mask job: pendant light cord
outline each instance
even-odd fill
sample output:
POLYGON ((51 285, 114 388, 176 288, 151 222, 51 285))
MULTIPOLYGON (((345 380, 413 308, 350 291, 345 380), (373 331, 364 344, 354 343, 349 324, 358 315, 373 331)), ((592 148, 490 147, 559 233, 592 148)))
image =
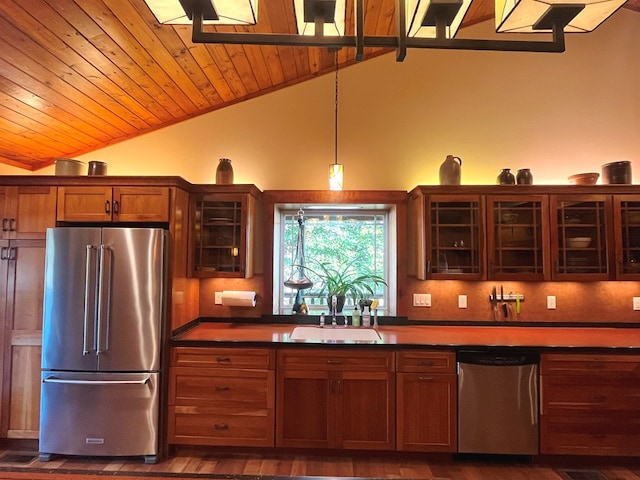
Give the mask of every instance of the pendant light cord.
POLYGON ((338 162, 338 71, 339 67, 338 62, 338 49, 335 52, 335 109, 334 126, 335 124, 334 133, 334 162, 337 166, 338 162))

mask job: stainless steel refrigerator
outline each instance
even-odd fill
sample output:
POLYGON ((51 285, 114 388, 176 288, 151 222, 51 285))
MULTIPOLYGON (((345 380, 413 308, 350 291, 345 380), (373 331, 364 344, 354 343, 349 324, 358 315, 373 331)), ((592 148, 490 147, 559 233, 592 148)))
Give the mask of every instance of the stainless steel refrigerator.
POLYGON ((63 227, 48 229, 46 239, 40 425, 40 459, 46 461, 54 454, 93 456, 144 456, 147 463, 154 463, 158 456, 160 356, 164 311, 167 231, 155 228, 106 228, 63 227))

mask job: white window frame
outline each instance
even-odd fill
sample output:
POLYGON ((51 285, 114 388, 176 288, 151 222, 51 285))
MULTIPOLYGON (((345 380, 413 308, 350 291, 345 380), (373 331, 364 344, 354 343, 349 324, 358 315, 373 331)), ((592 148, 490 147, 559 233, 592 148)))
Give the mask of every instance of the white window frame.
MULTIPOLYGON (((321 211, 330 211, 334 213, 372 214, 384 216, 385 232, 384 245, 385 243, 384 276, 388 285, 385 289, 384 309, 379 311, 381 315, 395 316, 397 311, 397 258, 396 205, 333 204, 307 204, 295 206, 290 204, 275 204, 274 209, 274 240, 273 263, 273 315, 292 315, 292 305, 283 303, 283 295, 286 288, 283 283, 289 277, 290 271, 284 271, 283 264, 284 247, 283 243, 284 233, 284 215, 296 213, 300 207, 309 214, 321 211)), ((310 306, 310 315, 319 315, 323 310, 322 306, 310 306)), ((345 312, 349 315, 352 307, 345 307, 345 312)), ((309 260, 307 251, 307 263, 309 266, 309 260)))

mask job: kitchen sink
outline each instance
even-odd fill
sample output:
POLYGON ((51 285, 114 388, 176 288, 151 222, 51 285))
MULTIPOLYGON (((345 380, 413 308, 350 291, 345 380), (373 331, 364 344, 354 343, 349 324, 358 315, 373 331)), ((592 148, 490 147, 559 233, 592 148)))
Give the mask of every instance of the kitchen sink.
POLYGON ((334 327, 298 326, 293 329, 290 338, 292 340, 338 341, 353 342, 374 342, 382 339, 376 330, 372 328, 356 328, 334 327))

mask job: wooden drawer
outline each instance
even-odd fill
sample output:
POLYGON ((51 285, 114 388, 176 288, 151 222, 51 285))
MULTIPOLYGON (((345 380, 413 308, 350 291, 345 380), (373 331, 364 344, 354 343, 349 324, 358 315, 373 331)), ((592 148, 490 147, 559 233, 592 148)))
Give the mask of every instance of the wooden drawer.
POLYGON ((275 350, 266 348, 220 348, 198 347, 176 347, 172 349, 171 360, 171 366, 190 367, 260 369, 273 369, 275 365, 275 350))
POLYGON ((586 355, 564 354, 543 354, 541 357, 541 374, 546 375, 595 375, 602 374, 607 376, 614 375, 618 375, 626 377, 634 377, 640 379, 640 355, 626 355, 622 354, 612 355, 586 355))
POLYGON ((341 370, 371 371, 380 372, 384 371, 393 372, 395 368, 394 360, 395 356, 394 352, 386 351, 378 351, 353 348, 343 350, 339 349, 292 348, 278 350, 277 358, 278 368, 289 369, 324 371, 341 370))
POLYGON ((270 447, 274 445, 274 414, 272 409, 258 409, 254 410, 229 408, 223 410, 214 408, 198 407, 169 406, 168 443, 196 445, 247 446, 263 446, 270 447))
POLYGON ((414 350, 405 350, 397 352, 396 357, 397 362, 396 369, 398 372, 417 373, 421 372, 440 373, 456 373, 456 356, 454 351, 436 351, 414 350))
POLYGON ((555 415, 593 414, 598 412, 613 411, 626 411, 633 412, 635 416, 640 406, 640 386, 629 383, 628 379, 623 379, 614 377, 606 379, 586 376, 541 376, 542 414, 555 415))
POLYGON ((636 456, 640 448, 640 420, 636 418, 632 420, 619 419, 615 422, 609 417, 566 417, 562 418, 541 416, 541 453, 550 454, 613 455, 636 456))
POLYGON ((170 371, 169 398, 169 405, 194 405, 227 408, 273 408, 274 398, 275 374, 274 370, 251 370, 213 369, 182 367, 172 367, 170 371))

